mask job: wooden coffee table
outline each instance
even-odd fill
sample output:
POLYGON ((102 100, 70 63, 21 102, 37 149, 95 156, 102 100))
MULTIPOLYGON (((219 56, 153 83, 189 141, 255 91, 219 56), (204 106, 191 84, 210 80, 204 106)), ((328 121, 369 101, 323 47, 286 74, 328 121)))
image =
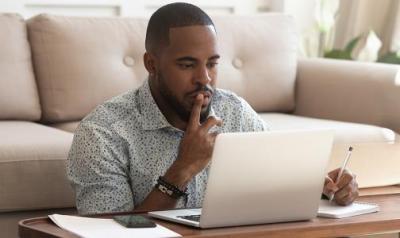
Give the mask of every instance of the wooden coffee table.
MULTIPOLYGON (((158 223, 180 234, 184 237, 228 237, 233 238, 254 237, 337 237, 385 233, 396 233, 400 232, 400 194, 395 195, 380 195, 360 197, 359 201, 379 203, 381 211, 376 213, 341 219, 337 219, 317 218, 309 221, 259 225, 224 228, 204 229, 204 230, 158 220, 154 220, 158 223)), ((21 238, 54 237, 76 238, 76 236, 59 228, 47 217, 40 217, 23 220, 19 222, 19 233, 21 238)), ((115 214, 106 214, 104 215, 97 215, 94 217, 111 217, 115 214)))

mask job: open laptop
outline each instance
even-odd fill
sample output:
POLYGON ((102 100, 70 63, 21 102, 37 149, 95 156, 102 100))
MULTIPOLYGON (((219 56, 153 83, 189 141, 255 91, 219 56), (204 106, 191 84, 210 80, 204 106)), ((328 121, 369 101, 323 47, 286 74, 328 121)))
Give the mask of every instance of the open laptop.
POLYGON ((228 133, 218 135, 215 143, 205 196, 203 202, 202 209, 180 209, 149 212, 150 216, 202 228, 207 228, 294 221, 310 219, 316 217, 323 188, 324 180, 333 140, 333 132, 328 130, 311 130, 306 131, 282 131, 239 133, 228 133))

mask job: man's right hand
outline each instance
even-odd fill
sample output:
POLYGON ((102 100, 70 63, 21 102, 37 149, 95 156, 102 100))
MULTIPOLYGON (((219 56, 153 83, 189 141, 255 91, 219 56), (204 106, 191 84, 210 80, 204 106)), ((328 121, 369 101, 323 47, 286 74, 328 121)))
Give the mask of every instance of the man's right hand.
POLYGON ((214 132, 210 133, 209 130, 214 126, 222 126, 222 121, 214 117, 209 117, 202 125, 200 122, 200 116, 204 98, 202 94, 198 94, 196 98, 192 109, 190 118, 183 138, 181 141, 177 159, 168 170, 164 177, 169 182, 183 189, 184 189, 192 178, 206 167, 210 161, 212 154, 216 137, 218 133, 214 132))

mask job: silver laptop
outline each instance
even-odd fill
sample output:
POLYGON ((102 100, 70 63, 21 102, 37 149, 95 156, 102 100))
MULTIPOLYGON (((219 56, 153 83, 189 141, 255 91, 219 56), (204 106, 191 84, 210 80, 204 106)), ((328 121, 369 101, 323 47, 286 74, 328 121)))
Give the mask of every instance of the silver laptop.
POLYGON ((216 139, 208 181, 202 208, 194 209, 180 209, 149 212, 149 216, 202 228, 206 228, 258 224, 306 220, 316 217, 319 203, 321 197, 326 170, 331 151, 333 139, 333 132, 328 130, 311 130, 306 131, 282 131, 220 134, 216 139))

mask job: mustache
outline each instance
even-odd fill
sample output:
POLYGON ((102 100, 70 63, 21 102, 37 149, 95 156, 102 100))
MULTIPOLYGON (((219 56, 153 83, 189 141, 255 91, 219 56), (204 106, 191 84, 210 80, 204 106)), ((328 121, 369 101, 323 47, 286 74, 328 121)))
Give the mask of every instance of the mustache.
POLYGON ((205 93, 203 92, 207 92, 212 95, 213 95, 214 91, 214 88, 209 85, 203 85, 205 86, 200 86, 195 90, 189 93, 189 95, 193 95, 192 96, 202 92, 205 93))

